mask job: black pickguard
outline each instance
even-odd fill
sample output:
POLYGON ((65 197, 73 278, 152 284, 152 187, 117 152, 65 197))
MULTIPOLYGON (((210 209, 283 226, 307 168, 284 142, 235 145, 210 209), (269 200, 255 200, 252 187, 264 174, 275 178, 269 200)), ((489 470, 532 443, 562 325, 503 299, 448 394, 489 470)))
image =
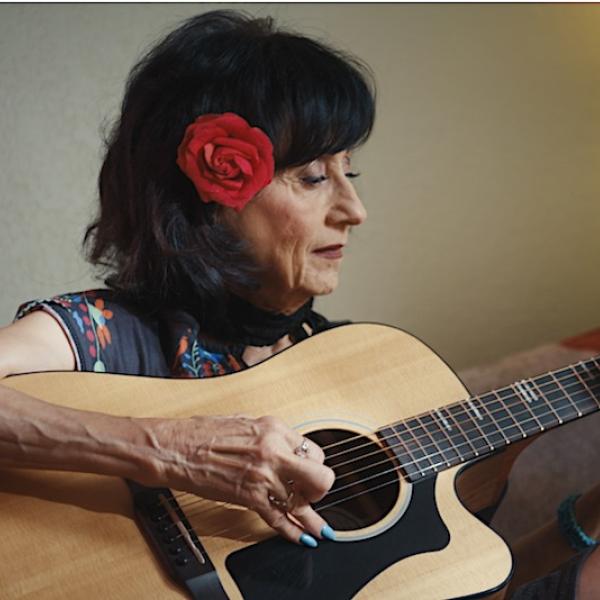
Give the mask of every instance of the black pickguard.
POLYGON ((272 538, 232 553, 226 560, 226 566, 239 588, 245 600, 302 600, 320 598, 331 600, 347 600, 353 596, 378 574, 393 564, 408 556, 443 549, 450 541, 449 533, 438 512, 434 497, 435 477, 414 485, 410 505, 401 519, 393 526, 382 534, 366 540, 340 543, 321 541, 315 550, 291 544, 279 537, 272 538))

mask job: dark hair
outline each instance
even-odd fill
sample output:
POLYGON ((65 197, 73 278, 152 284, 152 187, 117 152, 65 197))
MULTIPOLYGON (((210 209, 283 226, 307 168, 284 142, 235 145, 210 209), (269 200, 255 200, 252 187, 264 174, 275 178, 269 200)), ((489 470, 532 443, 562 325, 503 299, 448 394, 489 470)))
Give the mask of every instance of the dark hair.
POLYGON ((134 67, 129 76, 120 115, 107 140, 107 150, 99 178, 100 211, 96 220, 88 227, 84 240, 90 262, 105 269, 107 285, 132 301, 148 308, 177 307, 213 312, 232 288, 256 288, 256 269, 242 240, 234 239, 215 216, 219 206, 198 201, 196 189, 176 165, 176 151, 186 128, 199 114, 235 112, 267 133, 274 145, 276 170, 303 164, 318 157, 361 145, 370 134, 374 118, 374 88, 369 70, 357 60, 300 35, 276 30, 272 18, 257 19, 236 11, 214 11, 189 19, 155 46, 134 67))

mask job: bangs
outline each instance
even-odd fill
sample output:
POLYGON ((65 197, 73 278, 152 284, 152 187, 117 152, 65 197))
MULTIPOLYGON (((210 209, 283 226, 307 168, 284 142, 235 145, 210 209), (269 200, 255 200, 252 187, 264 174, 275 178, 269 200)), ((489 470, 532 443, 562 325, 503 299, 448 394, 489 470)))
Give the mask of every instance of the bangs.
POLYGON ((212 50, 214 59, 207 73, 203 72, 204 92, 202 100, 196 104, 196 114, 234 112, 244 117, 249 123, 262 129, 273 142, 276 170, 308 163, 321 156, 355 148, 365 142, 371 133, 375 116, 375 85, 370 70, 357 59, 312 40, 289 33, 279 32, 266 35, 239 37, 233 47, 229 37, 226 46, 213 39, 212 50))
POLYGON ((280 169, 305 164, 325 155, 356 148, 366 141, 372 130, 375 114, 375 91, 371 76, 367 68, 354 59, 304 39, 276 36, 267 63, 273 66, 266 97, 271 99, 270 108, 275 109, 259 116, 274 144, 276 168, 280 169))

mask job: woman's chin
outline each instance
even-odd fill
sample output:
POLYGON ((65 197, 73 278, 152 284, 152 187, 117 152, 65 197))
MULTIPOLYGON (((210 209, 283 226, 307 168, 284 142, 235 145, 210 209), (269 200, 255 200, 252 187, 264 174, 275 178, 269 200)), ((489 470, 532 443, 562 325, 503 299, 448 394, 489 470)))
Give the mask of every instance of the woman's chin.
POLYGON ((322 296, 330 294, 336 290, 339 282, 339 278, 337 274, 331 276, 326 279, 320 280, 319 282, 312 286, 313 290, 311 295, 316 296, 322 296))

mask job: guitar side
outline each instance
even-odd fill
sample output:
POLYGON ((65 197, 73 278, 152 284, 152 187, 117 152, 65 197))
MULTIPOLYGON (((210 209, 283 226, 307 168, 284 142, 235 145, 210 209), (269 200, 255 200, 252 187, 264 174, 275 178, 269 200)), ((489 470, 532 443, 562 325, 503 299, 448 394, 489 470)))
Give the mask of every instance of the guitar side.
MULTIPOLYGON (((387 423, 409 417, 469 396, 460 382, 440 358, 412 336, 390 327, 362 324, 335 328, 307 340, 246 371, 208 380, 176 380, 81 373, 55 373, 11 377, 2 384, 57 404, 119 415, 171 417, 244 413, 253 416, 276 415, 305 434, 324 424, 345 422, 351 428, 374 430, 387 423)), ((141 598, 182 598, 182 593, 164 574, 134 522, 130 496, 123 482, 114 478, 72 473, 14 470, 0 471, 0 525, 5 536, 0 552, 0 598, 31 597, 141 598)), ((442 549, 410 556, 378 573, 355 596, 359 598, 453 598, 497 590, 507 581, 511 568, 510 552, 502 540, 466 511, 455 493, 458 466, 438 474, 435 486, 436 507, 450 534, 450 542, 442 549)), ((200 499, 194 510, 197 515, 193 524, 220 577, 224 589, 230 598, 241 598, 239 588, 224 563, 231 554, 273 534, 253 513, 200 499)))

